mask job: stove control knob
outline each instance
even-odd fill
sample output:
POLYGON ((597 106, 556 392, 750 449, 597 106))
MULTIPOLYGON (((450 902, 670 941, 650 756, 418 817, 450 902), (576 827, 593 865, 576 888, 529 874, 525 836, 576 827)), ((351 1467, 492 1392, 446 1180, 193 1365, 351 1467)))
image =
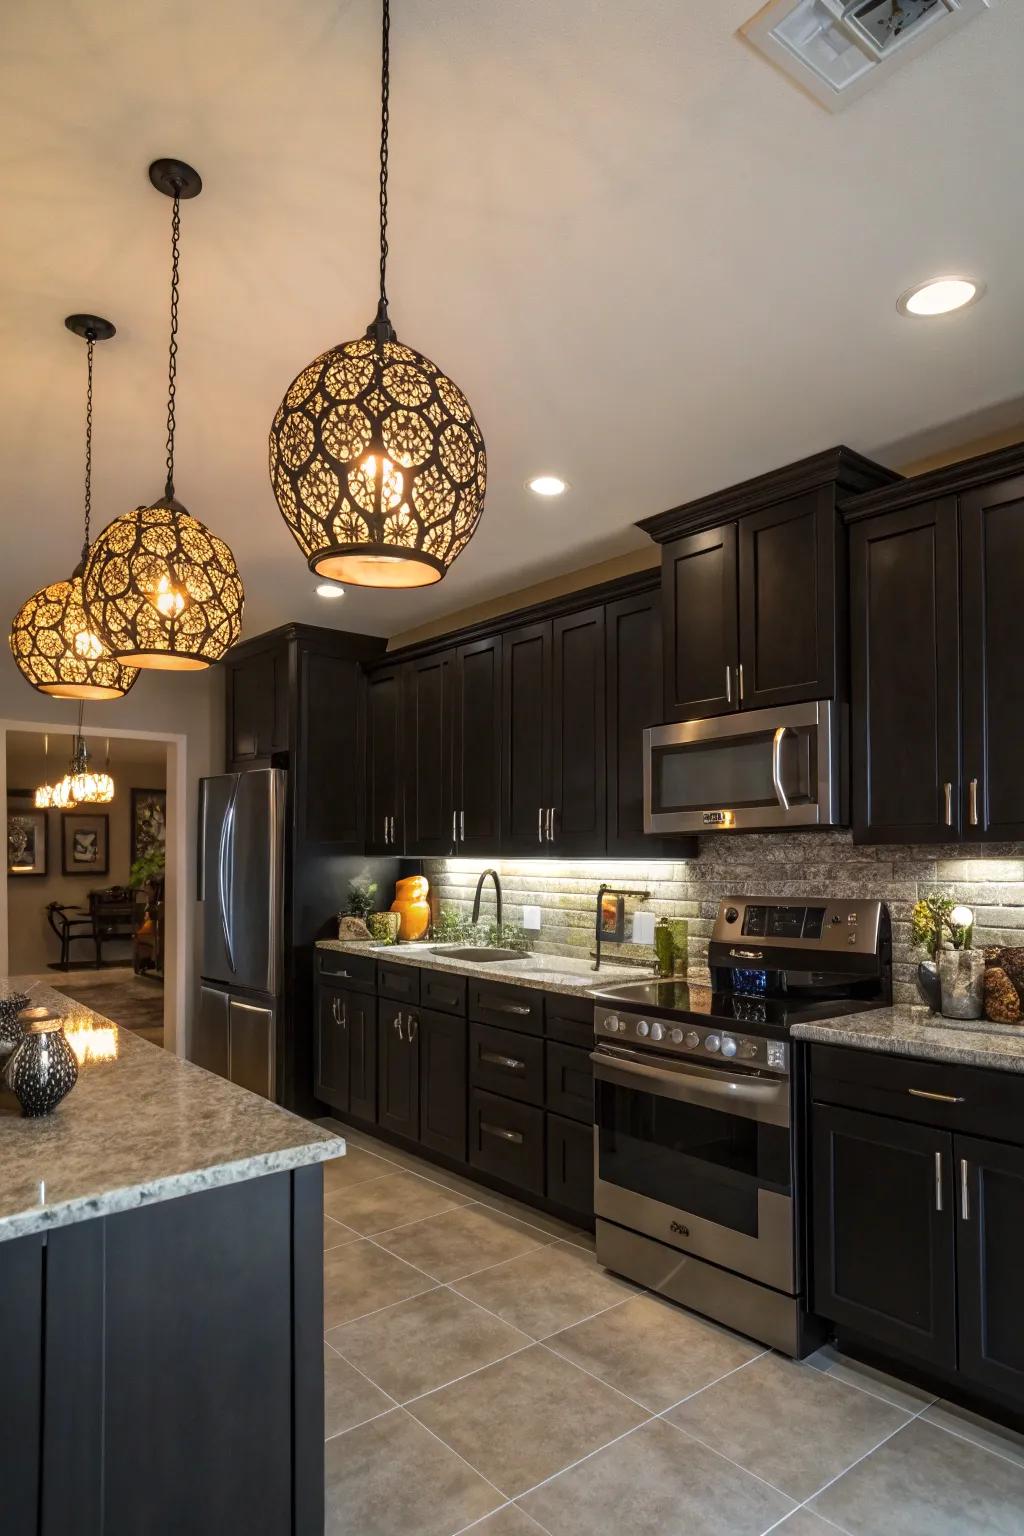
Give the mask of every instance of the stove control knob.
POLYGON ((604 1029, 609 1032, 616 1033, 620 1026, 620 1022, 616 1015, 610 1015, 604 1021, 604 1029))
POLYGON ((661 1041, 664 1035, 664 1030, 662 1024, 656 1021, 651 1025, 650 1038, 655 1041, 661 1041))
POLYGON ((724 916, 725 920, 730 923, 734 923, 738 919, 739 913, 736 907, 730 905, 725 911, 724 916))
POLYGON ((705 1038, 704 1045, 707 1050, 711 1052, 718 1052, 722 1043, 720 1037, 716 1034, 708 1034, 705 1038))
POLYGON ((650 1026, 647 1020, 640 1020, 636 1026, 636 1033, 642 1037, 646 1037, 650 1032, 650 1026))
POLYGON ((670 1037, 672 1043, 678 1045, 683 1043, 684 1039, 684 1035, 682 1030, 675 1028, 671 1030, 670 1037))
POLYGON ((721 1054, 725 1057, 734 1057, 737 1053, 737 1042, 733 1037, 727 1036, 723 1036, 721 1040, 721 1054))
POLYGON ((696 1049, 700 1044, 700 1036, 696 1031, 691 1030, 686 1034, 684 1044, 690 1049, 696 1049))

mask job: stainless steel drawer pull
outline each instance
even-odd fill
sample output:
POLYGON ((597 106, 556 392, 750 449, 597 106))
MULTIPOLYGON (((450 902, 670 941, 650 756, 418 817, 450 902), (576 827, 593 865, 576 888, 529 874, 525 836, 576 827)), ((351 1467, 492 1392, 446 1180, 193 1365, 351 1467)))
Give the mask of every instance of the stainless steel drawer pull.
POLYGON ((909 1096, 939 1102, 955 1104, 961 1104, 965 1101, 964 1097, 943 1093, 911 1088, 907 1090, 909 1096))
POLYGON ((406 1021, 407 1033, 407 1039, 410 1044, 415 1039, 418 1032, 418 1018, 413 1015, 409 1015, 406 1021))
POLYGON ((744 669, 742 661, 738 667, 738 690, 740 702, 743 702, 745 693, 744 684, 744 669))
POLYGON ((480 1121, 480 1132, 515 1144, 522 1144, 524 1140, 522 1133, 511 1131, 488 1122, 480 1121))
POLYGON ((974 826, 978 825, 978 782, 977 778, 972 778, 969 783, 969 821, 970 825, 974 826))
POLYGON ((948 781, 943 785, 944 799, 944 818, 946 826, 952 826, 952 783, 948 781))
POLYGON ((397 1013, 394 1020, 393 1026, 400 1040, 404 1040, 404 1037, 402 1029, 402 1017, 401 1013, 397 1013))
POLYGON ((726 699, 728 703, 732 703, 732 694, 731 667, 727 664, 725 668, 726 684, 726 699))
POLYGON ((497 1012, 523 1016, 530 1015, 532 1011, 531 1007, 526 1005, 500 1004, 502 1003, 488 1004, 483 1004, 493 1012, 497 1012))
POLYGON ((961 1219, 966 1222, 970 1220, 969 1166, 966 1159, 960 1159, 960 1175, 961 1219))
POLYGON ((934 1153, 935 1175, 935 1210, 940 1213, 943 1209, 943 1171, 942 1154, 939 1150, 934 1153))
POLYGON ((538 842, 543 844, 544 838, 544 808, 538 807, 538 842))
POLYGON ((526 1062, 507 1055, 489 1051, 481 1051, 479 1056, 480 1061, 514 1071, 526 1071, 526 1062))

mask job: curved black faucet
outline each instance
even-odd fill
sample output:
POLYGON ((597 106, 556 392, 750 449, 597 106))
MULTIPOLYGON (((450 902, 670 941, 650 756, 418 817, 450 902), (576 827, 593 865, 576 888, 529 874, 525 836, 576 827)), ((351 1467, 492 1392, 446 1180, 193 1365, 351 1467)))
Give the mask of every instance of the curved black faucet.
POLYGON ((502 924, 502 892, 498 872, 492 868, 488 868, 481 873, 476 888, 472 913, 472 924, 476 924, 479 918, 482 890, 484 883, 488 876, 493 878, 496 895, 496 920, 499 931, 502 924))

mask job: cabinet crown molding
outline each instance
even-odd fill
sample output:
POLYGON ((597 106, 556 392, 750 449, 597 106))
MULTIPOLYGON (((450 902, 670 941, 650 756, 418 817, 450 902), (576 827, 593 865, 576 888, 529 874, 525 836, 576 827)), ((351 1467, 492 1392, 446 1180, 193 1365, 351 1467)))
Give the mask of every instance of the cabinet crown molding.
POLYGON ((946 496, 956 496, 990 483, 1024 475, 1024 443, 1012 445, 862 493, 842 498, 838 505, 844 523, 851 524, 893 510, 946 496))
POLYGON ((707 528, 805 492, 832 486, 837 499, 863 493, 901 481, 901 476, 841 444, 806 458, 640 521, 634 524, 657 543, 664 544, 682 535, 707 528))

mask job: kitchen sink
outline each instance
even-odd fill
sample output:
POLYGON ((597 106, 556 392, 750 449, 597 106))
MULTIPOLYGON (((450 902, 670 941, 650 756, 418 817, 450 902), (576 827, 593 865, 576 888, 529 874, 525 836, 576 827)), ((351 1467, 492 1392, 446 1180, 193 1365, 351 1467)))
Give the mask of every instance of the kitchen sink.
POLYGON ((430 952, 445 958, 476 963, 488 963, 526 959, 525 955, 519 951, 510 949, 484 946, 472 947, 433 946, 430 952))

